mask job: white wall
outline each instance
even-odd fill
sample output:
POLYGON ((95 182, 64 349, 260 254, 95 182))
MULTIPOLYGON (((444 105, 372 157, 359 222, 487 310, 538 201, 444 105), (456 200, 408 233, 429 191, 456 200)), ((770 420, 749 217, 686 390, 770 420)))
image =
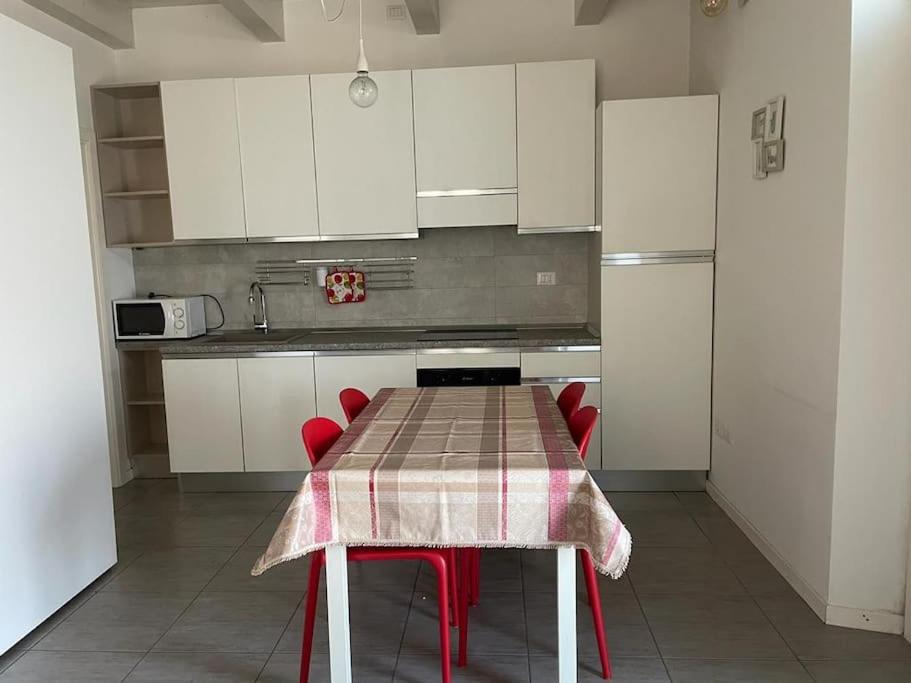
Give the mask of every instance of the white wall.
MULTIPOLYGON (((416 36, 410 22, 385 22, 385 2, 364 1, 367 56, 373 69, 492 64, 553 59, 596 58, 600 98, 619 98, 687 94, 688 84, 689 8, 682 0, 611 0, 606 18, 599 26, 573 28, 573 2, 569 0, 441 0, 441 35, 416 36)), ((268 74, 339 72, 352 71, 356 59, 357 1, 348 0, 344 16, 335 24, 325 23, 318 0, 285 0, 286 43, 262 44, 219 5, 134 10, 136 49, 117 52, 118 76, 123 81, 268 74)), ((325 1, 331 13, 338 5, 338 0, 325 1)))
POLYGON ((854 3, 852 35, 851 87, 842 299, 840 365, 838 388, 832 547, 829 603, 834 606, 887 613, 873 618, 890 623, 897 632, 902 627, 911 504, 911 318, 907 304, 911 283, 908 255, 911 251, 911 128, 907 125, 911 104, 911 4, 906 0, 866 0, 854 3))
POLYGON ((71 53, 69 48, 0 15, 0 130, 16 134, 0 136, 0 227, 4 247, 0 252, 0 268, 5 282, 16 283, 27 296, 7 296, 4 314, 8 327, 0 339, 0 518, 3 522, 0 593, 0 654, 40 623, 117 561, 101 366, 71 53))
POLYGON ((692 4, 691 81, 694 94, 720 92, 720 124, 714 388, 714 421, 730 433, 730 444, 715 435, 710 483, 748 520, 810 592, 811 605, 823 611, 828 592, 844 216, 851 0, 757 0, 740 9, 734 2, 720 18, 708 19, 692 4), (762 181, 752 179, 751 112, 779 94, 787 95, 786 132, 787 169, 762 181))
POLYGON ((76 86, 80 127, 92 128, 89 86, 96 83, 115 81, 115 66, 114 51, 106 46, 25 3, 20 0, 0 0, 0 14, 4 14, 72 48, 76 86))
MULTIPOLYGON (((117 81, 114 50, 19 0, 0 0, 0 13, 5 15, 71 48, 78 115, 82 138, 92 158, 88 165, 91 170, 86 176, 89 197, 89 206, 97 209, 97 213, 89 216, 91 228, 98 227, 91 222, 101 220, 98 176, 94 166, 94 144, 90 89, 93 84, 117 81)), ((120 485, 132 478, 123 432, 124 408, 119 390, 119 362, 111 335, 103 334, 104 368, 112 440, 111 465, 115 484, 120 485)), ((101 303, 99 323, 105 333, 111 324, 108 301, 113 298, 129 298, 135 293, 132 263, 132 253, 128 250, 102 248, 95 251, 99 277, 96 282, 101 303)), ((103 246, 104 236, 103 229, 95 234, 103 246)))

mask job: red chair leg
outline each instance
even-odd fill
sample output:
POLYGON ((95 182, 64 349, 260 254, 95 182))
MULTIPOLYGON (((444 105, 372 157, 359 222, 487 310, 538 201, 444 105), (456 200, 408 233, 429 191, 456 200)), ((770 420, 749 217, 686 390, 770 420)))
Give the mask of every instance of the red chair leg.
POLYGON ((470 578, 468 569, 474 562, 472 549, 465 549, 459 552, 459 575, 460 585, 458 609, 460 613, 459 646, 458 657, 458 666, 463 667, 467 665, 468 638, 469 623, 468 606, 470 592, 469 587, 470 578))
POLYGON ((460 626, 461 611, 459 605, 459 591, 458 586, 459 580, 458 575, 457 550, 454 548, 448 550, 448 574, 451 608, 451 621, 453 626, 458 629, 460 626))
POLYGON ((442 678, 442 683, 451 683, 451 660, 449 613, 449 574, 448 570, 449 565, 442 557, 437 556, 430 561, 434 567, 437 577, 440 641, 442 678))
POLYGON ((315 621, 318 600, 321 569, 324 561, 324 551, 318 551, 311 556, 310 569, 305 607, 303 633, 299 682, 308 683, 313 641, 315 621))
POLYGON ((580 550, 580 557, 584 573, 588 599, 591 609, 602 668, 602 678, 610 679, 612 674, 604 627, 600 598, 600 592, 597 581, 596 571, 590 553, 585 550, 580 550))

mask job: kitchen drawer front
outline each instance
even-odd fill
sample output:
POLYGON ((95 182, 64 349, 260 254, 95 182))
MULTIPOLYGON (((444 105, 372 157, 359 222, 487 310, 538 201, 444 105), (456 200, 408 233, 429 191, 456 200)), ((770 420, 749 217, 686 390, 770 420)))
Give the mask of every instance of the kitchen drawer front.
POLYGON ((527 378, 531 379, 564 378, 564 381, 582 381, 600 378, 601 372, 600 352, 596 351, 564 352, 526 352, 521 354, 521 364, 523 381, 527 378))
POLYGON ((416 365, 418 369, 425 368, 429 369, 444 368, 472 368, 495 367, 520 367, 520 354, 516 352, 465 352, 423 353, 419 351, 416 358, 416 365))
POLYGON ((418 228, 510 225, 517 225, 518 215, 517 194, 486 194, 482 195, 418 197, 417 204, 418 228))

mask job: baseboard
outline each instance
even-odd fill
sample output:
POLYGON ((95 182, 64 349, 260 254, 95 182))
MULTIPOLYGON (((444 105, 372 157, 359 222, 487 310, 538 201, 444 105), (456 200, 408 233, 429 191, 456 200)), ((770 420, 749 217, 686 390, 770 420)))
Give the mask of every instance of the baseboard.
POLYGON ((706 492, 724 511, 747 536, 762 554, 779 572, 823 622, 827 622, 827 601, 812 588, 780 554, 774 547, 752 524, 725 496, 710 479, 706 484, 706 492))
POLYGON ((602 491, 625 492, 686 491, 704 491, 706 483, 706 471, 639 471, 617 470, 590 470, 590 473, 602 491))
POLYGON ((305 470, 296 472, 214 473, 183 473, 178 476, 181 492, 292 492, 298 490, 307 473, 305 470))
POLYGON ((892 634, 902 634, 904 630, 904 616, 892 613, 873 610, 865 610, 828 604, 826 616, 826 623, 832 625, 892 634))

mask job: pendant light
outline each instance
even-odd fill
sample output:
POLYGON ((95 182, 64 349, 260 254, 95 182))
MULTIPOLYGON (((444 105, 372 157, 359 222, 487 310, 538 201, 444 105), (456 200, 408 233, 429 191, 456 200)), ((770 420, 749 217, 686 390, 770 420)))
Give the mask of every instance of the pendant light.
POLYGON ((728 5, 728 0, 700 0, 700 7, 703 13, 704 14, 709 17, 716 17, 725 11, 728 5))
POLYGON ((352 102, 359 107, 366 108, 374 104, 378 95, 378 88, 376 83, 369 75, 368 65, 364 49, 363 26, 363 0, 359 0, 359 54, 356 69, 357 73, 349 87, 349 95, 352 102))

